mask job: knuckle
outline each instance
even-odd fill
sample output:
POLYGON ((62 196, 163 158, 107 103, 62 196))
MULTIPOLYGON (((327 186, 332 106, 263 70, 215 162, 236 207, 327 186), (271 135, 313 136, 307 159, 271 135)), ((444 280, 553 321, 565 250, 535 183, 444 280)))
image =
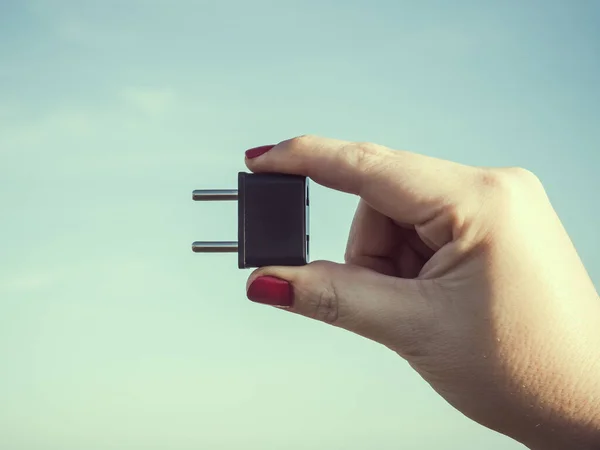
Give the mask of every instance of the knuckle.
POLYGON ((531 171, 527 169, 519 167, 514 167, 507 170, 515 179, 518 182, 530 188, 535 189, 544 189, 541 180, 531 171))
MULTIPOLYGON (((306 308, 306 312, 309 317, 322 321, 329 324, 334 324, 338 322, 339 314, 339 306, 338 291, 333 281, 327 279, 317 291, 311 293, 311 294, 307 300, 306 308)), ((330 265, 326 262, 320 262, 315 262, 310 264, 318 270, 320 265, 324 267, 330 265)))
POLYGON ((306 134, 304 135, 300 135, 290 139, 287 142, 291 148, 300 148, 304 147, 315 140, 315 137, 311 135, 306 134))
POLYGON ((335 289, 333 285, 328 286, 323 288, 317 297, 316 306, 314 310, 315 318, 322 321, 333 325, 337 321, 339 314, 339 306, 335 289))
POLYGON ((509 217, 515 205, 515 200, 519 197, 518 190, 513 177, 509 172, 504 169, 486 169, 480 172, 475 185, 476 189, 476 194, 472 198, 479 206, 476 217, 485 218, 486 230, 493 227, 497 222, 499 217, 509 217))
POLYGON ((384 159, 385 150, 381 146, 371 143, 365 142, 351 143, 349 150, 343 153, 351 165, 355 167, 362 173, 372 173, 382 170, 386 165, 384 159))
POLYGON ((498 192, 507 190, 508 187, 510 187, 510 177, 507 172, 502 169, 485 169, 479 173, 478 182, 479 188, 484 190, 486 193, 493 192, 498 192))
POLYGON ((484 198, 487 204, 498 210, 512 209, 514 206, 523 202, 525 198, 530 198, 531 195, 535 196, 538 192, 541 185, 535 176, 530 172, 524 169, 518 168, 503 168, 499 169, 487 169, 481 172, 477 184, 477 190, 482 198, 484 198))
POLYGON ((537 176, 530 171, 526 169, 518 167, 510 167, 512 168, 486 169, 480 173, 479 183, 485 190, 507 195, 528 189, 541 187, 541 183, 537 176))
POLYGON ((543 186, 539 179, 531 171, 521 168, 497 168, 493 169, 486 169, 481 172, 476 186, 478 193, 473 199, 477 199, 479 204, 478 216, 487 218, 488 230, 496 230, 500 227, 515 223, 517 217, 525 216, 537 205, 543 204, 547 199, 543 186))

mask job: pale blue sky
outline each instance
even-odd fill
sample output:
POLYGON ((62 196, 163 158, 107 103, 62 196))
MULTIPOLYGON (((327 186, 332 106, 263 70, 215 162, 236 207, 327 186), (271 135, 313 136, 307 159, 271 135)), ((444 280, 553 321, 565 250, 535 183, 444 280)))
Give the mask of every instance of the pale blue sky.
MULTIPOLYGON (((234 187, 245 149, 310 132, 350 140, 366 140, 471 164, 525 166, 541 177, 597 286, 600 280, 598 191, 600 162, 600 3, 593 1, 418 2, 361 0, 247 1, 0 1, 0 188, 2 244, 0 262, 0 448, 8 450, 291 449, 390 449, 507 450, 521 447, 468 421, 441 400, 398 356, 375 344, 337 329, 246 301, 244 291, 247 272, 238 270, 234 255, 200 256, 189 251, 192 240, 235 239, 237 209, 231 204, 193 204, 190 195, 193 188, 234 187)), ((340 261, 356 199, 312 186, 312 258, 340 261)))

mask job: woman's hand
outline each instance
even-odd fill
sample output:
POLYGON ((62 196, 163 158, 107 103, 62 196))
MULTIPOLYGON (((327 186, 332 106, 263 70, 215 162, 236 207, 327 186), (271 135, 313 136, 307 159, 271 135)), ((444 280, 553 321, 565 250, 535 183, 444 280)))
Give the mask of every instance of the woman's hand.
POLYGON ((353 143, 306 136, 247 153, 246 163, 253 172, 277 172, 304 175, 325 186, 362 197, 352 226, 344 263, 315 262, 303 267, 273 267, 257 269, 247 284, 250 300, 285 307, 294 312, 338 326, 386 345, 406 359, 434 389, 459 410, 481 424, 508 435, 535 449, 600 449, 600 302, 597 292, 535 175, 521 169, 495 169, 472 167, 370 144, 353 143))

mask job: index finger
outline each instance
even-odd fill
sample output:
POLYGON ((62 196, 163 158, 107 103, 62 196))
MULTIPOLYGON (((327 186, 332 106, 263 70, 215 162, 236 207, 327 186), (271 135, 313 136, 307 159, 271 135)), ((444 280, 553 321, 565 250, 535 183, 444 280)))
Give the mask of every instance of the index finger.
POLYGON ((271 149, 253 158, 247 157, 245 162, 252 172, 276 172, 306 176, 323 186, 359 196, 376 210, 397 221, 417 225, 431 221, 444 208, 450 204, 457 205, 474 168, 405 151, 396 151, 374 144, 356 143, 313 136, 302 136, 282 142, 271 149))

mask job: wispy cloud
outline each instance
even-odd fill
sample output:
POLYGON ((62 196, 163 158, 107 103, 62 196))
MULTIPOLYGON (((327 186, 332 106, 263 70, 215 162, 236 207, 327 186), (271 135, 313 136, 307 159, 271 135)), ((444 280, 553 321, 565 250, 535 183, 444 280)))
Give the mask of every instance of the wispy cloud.
MULTIPOLYGON (((27 122, 12 123, 4 125, 0 124, 0 154, 13 151, 12 150, 48 142, 57 137, 62 136, 74 138, 84 137, 90 134, 96 128, 96 121, 94 116, 89 111, 61 109, 52 112, 37 119, 27 122)), ((0 111, 0 118, 2 115, 2 111, 0 111)), ((4 114, 8 116, 8 111, 4 114)))
POLYGON ((60 280, 60 274, 49 269, 47 271, 9 274, 0 278, 0 292, 6 294, 24 293, 38 291, 49 287, 49 286, 60 280))
MULTIPOLYGON (((0 121, 0 154, 14 153, 28 147, 39 146, 46 146, 52 142, 63 141, 73 142, 73 140, 90 138, 94 133, 113 128, 114 124, 129 124, 133 126, 149 119, 159 119, 168 113, 175 111, 175 91, 169 88, 153 87, 127 87, 120 90, 116 90, 109 108, 101 108, 92 106, 72 108, 63 107, 49 111, 40 117, 16 121, 0 121)), ((0 104, 0 118, 10 116, 10 106, 0 104)))
POLYGON ((153 116, 163 115, 169 111, 174 107, 176 97, 175 92, 169 88, 130 87, 128 87, 122 90, 121 95, 126 104, 145 114, 153 116))
POLYGON ((153 270, 152 264, 146 260, 140 259, 123 258, 116 260, 111 256, 98 260, 44 267, 40 266, 32 268, 23 268, 4 271, 0 277, 0 294, 4 295, 11 294, 23 294, 44 291, 56 286, 77 284, 83 285, 100 276, 105 280, 106 289, 126 291, 130 289, 134 290, 141 286, 149 271, 153 270))

